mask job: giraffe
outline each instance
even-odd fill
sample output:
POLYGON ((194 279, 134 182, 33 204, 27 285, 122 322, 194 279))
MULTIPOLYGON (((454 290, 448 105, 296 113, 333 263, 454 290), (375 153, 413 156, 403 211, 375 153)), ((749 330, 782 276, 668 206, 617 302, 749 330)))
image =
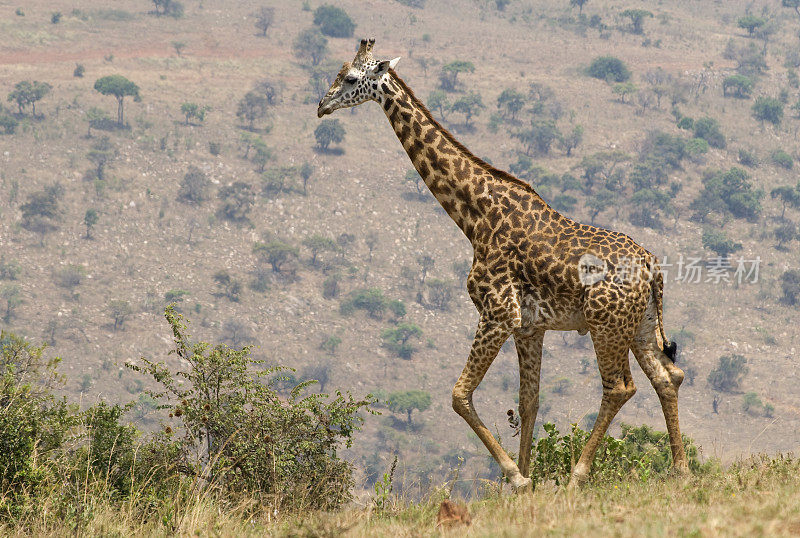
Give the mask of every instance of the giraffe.
POLYGON ((427 187, 472 244, 474 253, 466 288, 480 318, 468 360, 452 391, 452 405, 490 451, 515 491, 531 490, 529 474, 534 423, 537 415, 543 336, 547 330, 590 332, 602 381, 600 408, 591 433, 570 478, 571 488, 587 481, 596 450, 616 413, 637 391, 630 371, 629 349, 649 379, 659 398, 668 430, 674 467, 683 474, 688 468, 679 427, 677 396, 684 374, 674 363, 676 346, 665 337, 662 318, 663 279, 656 257, 624 234, 576 222, 551 208, 529 184, 492 166, 472 154, 441 126, 395 71, 399 58, 377 62, 372 56, 374 39, 362 40, 353 62, 346 62, 317 108, 319 118, 339 109, 375 100, 383 109, 393 129, 427 187), (517 349, 520 373, 519 401, 520 443, 518 463, 514 462, 477 415, 472 396, 505 341, 513 336, 517 349))

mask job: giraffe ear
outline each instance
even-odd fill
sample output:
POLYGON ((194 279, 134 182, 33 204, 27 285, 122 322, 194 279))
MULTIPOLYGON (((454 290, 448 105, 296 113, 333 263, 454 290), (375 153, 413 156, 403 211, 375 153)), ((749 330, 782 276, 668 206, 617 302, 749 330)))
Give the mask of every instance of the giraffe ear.
POLYGON ((378 77, 382 76, 387 73, 390 68, 392 69, 396 66, 400 59, 399 57, 394 59, 380 62, 377 65, 373 70, 374 76, 378 77))

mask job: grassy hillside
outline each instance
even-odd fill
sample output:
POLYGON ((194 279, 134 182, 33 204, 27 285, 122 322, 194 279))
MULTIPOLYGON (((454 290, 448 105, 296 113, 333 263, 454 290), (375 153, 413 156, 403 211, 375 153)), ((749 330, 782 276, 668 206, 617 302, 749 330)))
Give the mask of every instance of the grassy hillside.
MULTIPOLYGON (((325 152, 314 146, 319 83, 352 57, 358 35, 376 37, 376 56, 402 58, 397 71, 424 101, 439 89, 441 67, 457 60, 473 62, 474 72, 459 74, 457 90, 443 94, 451 104, 474 90, 486 105, 471 121, 444 106, 446 124, 472 152, 529 180, 544 198, 572 217, 625 232, 670 264, 696 257, 702 265, 729 241, 733 259, 760 260, 757 282, 687 282, 669 267, 665 295, 665 326, 681 347, 679 364, 691 374, 681 390, 681 425, 708 456, 728 461, 749 453, 791 451, 800 443, 800 396, 796 389, 797 305, 792 303, 797 284, 784 274, 798 268, 798 240, 787 230, 800 219, 800 208, 770 195, 772 189, 796 185, 797 119, 800 17, 777 2, 633 2, 590 0, 579 13, 567 0, 493 2, 474 0, 447 2, 337 1, 357 25, 353 38, 328 37, 327 53, 316 68, 294 52, 296 36, 312 26, 317 2, 185 1, 182 17, 150 14, 155 4, 142 0, 72 4, 33 0, 22 5, 0 4, 0 91, 6 115, 18 123, 15 134, 0 134, 0 327, 50 345, 48 353, 62 357, 68 397, 74 401, 140 402, 136 419, 154 431, 161 426, 140 378, 122 366, 143 356, 178 367, 162 312, 176 298, 200 339, 255 345, 254 353, 268 363, 296 367, 295 379, 328 378, 324 390, 349 389, 358 394, 419 390, 430 395, 431 405, 421 412, 369 416, 349 455, 359 468, 359 482, 367 491, 397 453, 407 484, 423 491, 465 457, 464 476, 491 476, 486 451, 450 406, 450 392, 467 356, 477 318, 463 285, 471 257, 468 243, 444 213, 406 177, 411 166, 379 108, 370 104, 334 115, 346 129, 344 141, 325 152), (125 128, 115 128, 117 101, 94 90, 95 80, 116 73, 136 83, 141 100, 125 99, 125 128), (630 69, 633 88, 586 75, 586 69, 597 56, 616 56, 630 69), (713 190, 715 170, 744 169, 752 187, 742 210, 738 191, 724 196, 713 190), (46 82, 53 87, 36 106, 37 117, 4 98, 25 80, 46 82), (264 95, 265 81, 277 92, 253 127, 236 115, 239 102, 251 88, 264 95), (706 381, 722 356, 743 355, 748 373, 717 389, 706 381), (547 151, 524 143, 532 128, 570 133, 583 128, 581 143, 569 151, 555 138, 547 151), (420 327, 409 359, 401 358, 382 335, 402 322, 420 327), (380 289, 386 311, 347 310, 352 293, 380 289), (754 117, 753 104, 767 96, 784 106, 780 123, 754 117), (53 196, 55 211, 42 222, 26 217, 25 204, 53 196), (180 186, 194 166, 209 184, 194 202, 180 186), (496 103, 505 89, 518 90, 525 104, 515 119, 496 103), (274 24, 260 37, 252 14, 262 5, 274 7, 274 24), (316 234, 334 243, 312 264, 308 240, 316 234), (209 108, 204 120, 187 121, 180 107, 186 102, 209 108), (754 85, 739 97, 725 79, 740 74, 754 85), (736 24, 748 11, 764 20, 752 34, 736 24), (266 258, 282 244, 289 260, 276 272, 266 258), (624 10, 644 8, 642 34, 624 10), (388 302, 400 300, 406 308, 401 318, 389 311, 388 302), (93 209, 99 217, 87 237, 86 212, 93 209), (717 121, 718 129, 694 125, 705 117, 717 121), (301 170, 311 171, 305 192, 301 170), (98 158, 109 162, 98 175, 98 158)), ((545 341, 540 422, 582 422, 599 408, 600 385, 588 336, 551 333, 545 341)), ((515 406, 518 381, 513 345, 505 348, 474 398, 481 416, 514 444, 504 413, 515 406)), ((664 428, 657 397, 637 367, 633 370, 639 393, 622 409, 618 421, 664 428)), ((604 521, 602 502, 574 525, 604 521)), ((571 501, 557 501, 552 510, 575 510, 571 501)))

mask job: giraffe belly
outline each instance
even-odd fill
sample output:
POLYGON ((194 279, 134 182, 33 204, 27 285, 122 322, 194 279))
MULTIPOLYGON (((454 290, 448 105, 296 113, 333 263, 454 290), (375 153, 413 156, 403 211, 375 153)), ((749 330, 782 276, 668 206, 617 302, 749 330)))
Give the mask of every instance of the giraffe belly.
POLYGON ((584 335, 589 329, 582 311, 579 305, 563 304, 556 305, 535 295, 525 295, 522 299, 521 304, 522 332, 531 332, 535 330, 550 330, 569 331, 576 330, 584 335))

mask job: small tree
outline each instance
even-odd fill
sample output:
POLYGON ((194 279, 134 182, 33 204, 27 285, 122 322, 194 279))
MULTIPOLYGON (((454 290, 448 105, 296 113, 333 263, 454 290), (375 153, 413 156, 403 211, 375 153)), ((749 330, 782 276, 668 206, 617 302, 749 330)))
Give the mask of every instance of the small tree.
POLYGON ((794 9, 798 16, 800 16, 800 0, 782 0, 782 6, 794 9))
POLYGON ((506 88, 500 95, 497 100, 497 108, 499 109, 502 116, 512 121, 515 121, 517 114, 523 109, 527 102, 524 94, 512 88, 506 88))
POLYGON ((40 245, 44 246, 44 238, 46 234, 56 229, 56 223, 60 220, 61 212, 59 204, 64 192, 64 187, 59 183, 54 183, 41 190, 29 194, 27 202, 20 205, 20 210, 22 214, 21 226, 25 229, 40 235, 40 245))
POLYGON ((778 242, 776 248, 780 250, 785 250, 785 244, 790 242, 798 238, 797 225, 790 221, 785 221, 773 230, 773 234, 778 242))
POLYGON ((255 201, 255 193, 251 185, 245 182, 237 181, 230 185, 223 187, 219 190, 218 196, 221 200, 221 205, 219 209, 219 214, 224 218, 236 222, 244 222, 248 221, 248 215, 255 201))
POLYGON ((296 57, 302 60, 308 61, 314 66, 318 65, 327 54, 327 40, 317 27, 312 27, 300 32, 293 43, 293 50, 296 57))
POLYGON ((211 108, 207 106, 202 106, 196 103, 188 102, 184 102, 181 106, 181 112, 185 117, 185 125, 189 126, 192 119, 196 119, 199 123, 203 123, 207 113, 211 108))
POLYGON ((412 339, 417 339, 421 337, 423 331, 415 324, 406 322, 400 324, 393 328, 388 328, 383 331, 381 335, 385 346, 399 357, 407 360, 411 359, 416 349, 411 342, 412 339))
POLYGON ((627 66, 619 59, 612 56, 602 56, 594 59, 587 69, 588 75, 594 78, 620 83, 628 81, 631 77, 631 73, 627 66))
POLYGON ((311 251, 311 258, 309 262, 312 266, 316 266, 318 262, 318 257, 320 253, 328 251, 334 251, 338 250, 338 246, 334 240, 328 237, 319 234, 315 234, 303 240, 302 244, 311 251))
POLYGON ((93 208, 91 208, 86 210, 84 217, 83 222, 86 227, 86 232, 85 239, 92 239, 91 235, 91 231, 95 224, 99 221, 99 217, 98 212, 93 208))
POLYGON ((267 100, 265 96, 255 91, 248 91, 239 102, 237 106, 236 116, 248 123, 248 127, 251 131, 254 130, 255 121, 267 117, 267 100))
POLYGON ((764 18, 752 15, 746 15, 737 19, 737 27, 748 30, 748 34, 751 38, 757 29, 762 27, 768 22, 764 18))
POLYGON ((564 150, 567 156, 571 156, 571 152, 581 144, 583 140, 584 130, 583 126, 579 125, 575 125, 571 131, 561 136, 559 140, 561 146, 564 150))
POLYGON ((781 186, 773 189, 770 193, 772 199, 780 199, 782 206, 780 218, 784 219, 787 207, 792 207, 796 209, 800 209, 800 182, 794 186, 781 186))
POLYGON ((228 271, 224 270, 220 270, 213 275, 213 279, 220 290, 219 295, 223 296, 234 302, 239 302, 242 288, 241 282, 232 277, 228 271))
POLYGON ((429 393, 419 390, 411 390, 391 393, 387 399, 387 403, 390 410, 395 413, 403 413, 407 414, 407 422, 410 427, 412 424, 411 419, 413 410, 417 410, 422 413, 429 408, 431 404, 431 397, 429 393))
POLYGON ((198 204, 207 199, 208 195, 207 193, 211 183, 204 172, 195 166, 190 166, 187 172, 181 181, 177 196, 178 201, 198 204))
POLYGON ((292 260, 297 258, 299 254, 298 249, 281 240, 273 240, 265 243, 257 242, 253 249, 254 254, 272 267, 273 272, 277 273, 281 273, 287 263, 292 260))
POLYGON ((573 7, 579 7, 579 16, 582 15, 582 10, 584 6, 588 1, 589 0, 569 0, 570 6, 573 7))
POLYGON ((139 92, 139 87, 133 82, 121 75, 111 75, 97 79, 94 85, 95 90, 104 95, 112 95, 118 100, 117 123, 120 127, 124 126, 124 98, 130 96, 137 102, 141 100, 139 92))
POLYGON ((450 110, 454 112, 463 114, 465 118, 465 126, 469 127, 471 118, 480 114, 481 109, 485 108, 480 94, 476 92, 472 91, 468 94, 461 97, 452 104, 450 110))
POLYGON ((345 315, 351 314, 357 309, 365 311, 372 319, 380 319, 383 315, 388 305, 389 301, 380 289, 375 288, 356 290, 350 293, 348 298, 340 304, 340 312, 345 315))
POLYGON ((742 250, 742 243, 737 243, 727 238, 724 232, 720 230, 707 229, 703 231, 702 240, 703 247, 712 251, 722 258, 727 258, 734 252, 742 250))
POLYGON ((299 170, 300 176, 302 180, 303 186, 303 195, 306 196, 307 194, 307 187, 310 180, 314 172, 314 167, 306 160, 301 166, 299 170))
POLYGON ((24 108, 31 105, 32 116, 36 118, 36 109, 35 111, 36 102, 44 98, 49 93, 52 88, 50 84, 37 81, 23 81, 15 84, 13 91, 8 94, 8 102, 16 102, 18 106, 21 115, 24 108))
POLYGON ((450 108, 449 100, 446 93, 442 90, 435 90, 428 96, 428 105, 430 109, 437 112, 444 122, 446 119, 446 113, 450 108))
POLYGON ((95 167, 94 171, 97 179, 104 180, 106 167, 117 157, 117 150, 112 144, 109 136, 103 136, 93 143, 90 150, 86 156, 89 161, 93 163, 95 167))
POLYGON ((461 60, 457 60, 443 66, 440 75, 440 84, 442 89, 446 91, 455 91, 457 86, 457 78, 460 73, 472 73, 475 71, 475 67, 472 62, 461 60))
POLYGON ((266 37, 267 32, 274 22, 275 8, 263 6, 258 9, 254 15, 256 20, 254 24, 256 28, 260 31, 262 37, 266 37))
POLYGON ((631 29, 632 33, 639 35, 644 33, 643 25, 646 18, 652 18, 654 17, 653 13, 647 10, 639 9, 627 9, 620 14, 624 18, 628 18, 631 23, 631 29))
POLYGON ((784 112, 784 104, 779 100, 774 98, 761 96, 757 98, 752 107, 752 113, 755 119, 763 123, 766 121, 771 123, 776 126, 781 124, 784 112))
POLYGON ((10 323, 16 307, 22 304, 23 300, 21 296, 21 289, 19 285, 15 284, 8 284, 0 287, 0 296, 6 303, 6 307, 4 315, 2 319, 6 324, 10 323))
POLYGON ((336 335, 326 335, 322 342, 320 344, 320 349, 326 351, 329 355, 334 356, 336 352, 337 347, 342 343, 342 339, 336 335))
POLYGON ((339 143, 343 141, 346 133, 344 127, 339 121, 338 119, 327 119, 321 121, 314 131, 314 135, 317 142, 317 146, 323 151, 327 151, 331 143, 339 143))
POLYGON ((719 123, 715 119, 708 117, 697 119, 693 124, 694 137, 705 139, 710 146, 718 148, 726 148, 726 141, 724 136, 720 129, 719 123))
POLYGON ((171 44, 176 53, 176 55, 180 57, 182 54, 182 52, 186 46, 186 42, 177 40, 171 42, 171 44))
POLYGON ((727 97, 727 96, 731 95, 734 97, 742 99, 750 99, 754 84, 753 80, 749 77, 739 74, 735 74, 727 77, 723 80, 723 96, 727 97))
POLYGON ((792 269, 784 272, 780 278, 782 295, 781 300, 785 305, 794 306, 800 303, 800 270, 796 269, 792 269))
POLYGON ((133 310, 128 302, 123 300, 111 300, 108 305, 109 313, 114 322, 113 330, 116 332, 119 329, 123 329, 125 320, 133 313, 133 310))
POLYGON ((155 7, 155 14, 158 16, 166 15, 175 18, 179 18, 183 16, 184 12, 184 6, 177 0, 152 0, 155 7))
POLYGON ((432 308, 444 311, 449 310, 450 304, 452 297, 453 286, 452 282, 439 279, 432 279, 427 282, 428 292, 428 303, 432 308))
POLYGON ((324 4, 316 9, 313 16, 313 23, 319 27, 322 34, 332 37, 341 38, 352 37, 356 25, 343 9, 328 4, 324 4))
POLYGON ((746 365, 746 359, 743 355, 733 354, 720 357, 718 363, 717 367, 710 372, 707 379, 709 384, 716 390, 727 392, 731 392, 739 388, 744 376, 750 371, 746 365))
POLYGON ((626 82, 622 83, 618 83, 613 86, 612 91, 615 94, 620 96, 620 102, 625 103, 626 96, 632 95, 636 93, 638 89, 634 83, 630 82, 626 82))

